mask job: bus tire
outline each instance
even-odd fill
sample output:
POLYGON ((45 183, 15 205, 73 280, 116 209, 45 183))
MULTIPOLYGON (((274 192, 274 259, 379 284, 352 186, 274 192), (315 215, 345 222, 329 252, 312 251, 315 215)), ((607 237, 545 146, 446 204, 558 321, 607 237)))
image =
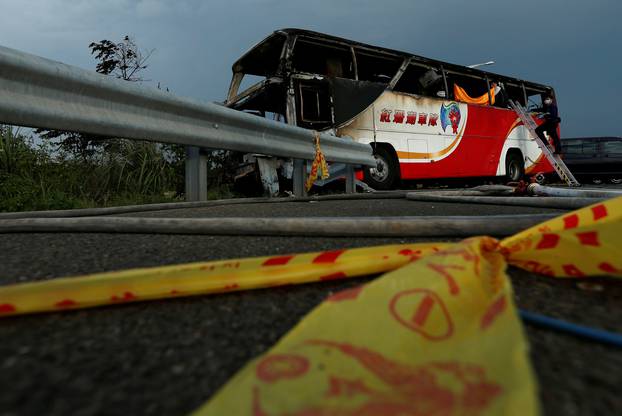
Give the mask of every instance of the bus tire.
POLYGON ((399 162, 394 152, 388 146, 376 146, 374 156, 377 162, 377 167, 369 167, 364 170, 364 179, 367 184, 374 189, 379 190, 386 190, 393 189, 399 178, 399 162))
POLYGON ((510 150, 506 156, 506 179, 510 182, 515 182, 520 181, 523 177, 525 172, 523 159, 522 154, 518 151, 514 151, 510 150))

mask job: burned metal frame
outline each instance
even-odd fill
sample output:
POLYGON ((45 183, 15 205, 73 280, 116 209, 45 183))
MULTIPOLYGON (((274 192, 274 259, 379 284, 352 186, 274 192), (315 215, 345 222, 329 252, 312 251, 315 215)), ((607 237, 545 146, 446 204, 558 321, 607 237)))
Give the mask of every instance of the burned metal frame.
MULTIPOLYGON (((442 77, 446 100, 454 97, 448 81, 448 75, 456 75, 480 80, 486 85, 489 105, 493 100, 490 92, 491 80, 522 89, 524 103, 528 102, 528 91, 553 92, 552 88, 547 86, 474 68, 444 62, 401 51, 366 44, 316 32, 298 29, 282 29, 274 32, 250 49, 232 65, 233 74, 225 106, 241 109, 241 104, 267 91, 269 85, 282 85, 284 117, 288 124, 298 125, 298 105, 303 106, 302 99, 297 105, 297 94, 302 85, 301 81, 327 81, 334 75, 328 66, 322 74, 315 74, 296 67, 296 49, 299 42, 324 48, 338 50, 349 55, 349 59, 341 57, 339 73, 348 73, 344 78, 357 82, 375 82, 386 85, 385 90, 393 91, 411 64, 436 70, 442 77), (242 92, 238 92, 243 78, 246 74, 264 76, 265 80, 251 86, 242 92), (379 75, 364 68, 366 64, 378 64, 379 75), (347 62, 352 62, 346 71, 342 65, 347 62), (273 62, 265 62, 266 56, 272 57, 273 62), (380 64, 386 59, 386 65, 380 64), (378 79, 387 77, 386 81, 378 79), (387 69, 393 72, 386 74, 387 69)), ((303 184, 306 161, 294 160, 294 186, 303 184)), ((337 128, 334 103, 331 97, 330 109, 332 125, 322 129, 322 131, 333 131, 337 128)), ((313 127, 313 123, 308 120, 302 124, 313 127)), ((353 176, 347 183, 353 182, 353 176)), ((276 99, 272 95, 269 99, 276 99)))
POLYGON ((283 79, 279 77, 270 77, 256 83, 252 85, 243 91, 238 94, 233 98, 228 100, 225 105, 228 105, 235 102, 238 107, 240 103, 252 97, 256 94, 261 92, 265 87, 271 84, 275 84, 282 83, 283 79))
POLYGON ((350 50, 352 57, 353 67, 354 75, 354 79, 358 81, 359 80, 358 71, 358 62, 357 60, 355 51, 353 47, 351 45, 350 50))
POLYGON ((245 72, 245 68, 255 52, 261 48, 272 43, 283 40, 275 73, 266 75, 266 77, 286 84, 287 95, 286 100, 286 120, 291 124, 295 124, 296 117, 295 88, 293 84, 293 79, 304 75, 316 76, 294 68, 292 57, 298 40, 325 48, 336 48, 343 51, 349 51, 352 64, 352 80, 357 81, 361 80, 361 68, 360 55, 394 60, 401 59, 402 63, 387 83, 387 89, 392 91, 410 64, 439 68, 442 76, 446 97, 451 96, 446 74, 454 74, 479 79, 490 85, 490 79, 494 79, 504 83, 522 86, 526 103, 526 89, 547 92, 551 92, 553 88, 547 86, 474 68, 444 62, 396 50, 374 46, 312 31, 297 29, 282 29, 274 32, 256 45, 234 63, 232 68, 234 73, 230 86, 226 105, 231 106, 236 102, 251 94, 254 90, 237 93, 245 72))
POLYGON ((397 72, 391 80, 387 88, 392 90, 396 85, 399 81, 406 70, 411 63, 412 58, 405 58, 397 72))

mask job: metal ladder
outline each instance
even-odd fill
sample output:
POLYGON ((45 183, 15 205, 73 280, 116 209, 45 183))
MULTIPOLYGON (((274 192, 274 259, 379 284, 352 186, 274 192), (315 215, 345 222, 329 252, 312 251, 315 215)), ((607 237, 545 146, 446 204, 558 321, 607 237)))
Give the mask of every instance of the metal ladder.
POLYGON ((581 185, 572 174, 566 165, 559 156, 559 155, 552 153, 547 143, 544 143, 536 133, 535 130, 537 126, 534 120, 520 104, 512 100, 509 100, 510 106, 514 110, 530 133, 547 159, 551 164, 561 179, 565 181, 570 187, 579 187, 581 185))

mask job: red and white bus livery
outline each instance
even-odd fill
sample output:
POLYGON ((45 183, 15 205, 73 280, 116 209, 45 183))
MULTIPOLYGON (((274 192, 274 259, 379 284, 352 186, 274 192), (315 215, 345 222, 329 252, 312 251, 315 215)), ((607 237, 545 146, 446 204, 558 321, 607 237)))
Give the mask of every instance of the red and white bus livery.
POLYGON ((523 174, 547 173, 553 170, 535 142, 512 110, 408 95, 386 91, 368 108, 348 123, 337 130, 339 136, 349 136, 375 147, 378 167, 370 171, 368 181, 381 189, 384 182, 393 185, 397 179, 423 179, 486 176, 504 176, 517 181, 523 174))
POLYGON ((308 31, 293 29, 285 29, 273 33, 236 62, 226 105, 233 108, 279 119, 303 127, 331 133, 372 145, 377 161, 377 167, 365 170, 362 176, 369 185, 377 189, 392 189, 400 180, 419 179, 502 176, 514 181, 526 175, 553 172, 552 168, 513 110, 508 107, 509 100, 515 100, 535 112, 541 109, 544 96, 556 96, 551 87, 492 73, 308 31), (264 78, 239 94, 238 90, 245 74, 264 78))

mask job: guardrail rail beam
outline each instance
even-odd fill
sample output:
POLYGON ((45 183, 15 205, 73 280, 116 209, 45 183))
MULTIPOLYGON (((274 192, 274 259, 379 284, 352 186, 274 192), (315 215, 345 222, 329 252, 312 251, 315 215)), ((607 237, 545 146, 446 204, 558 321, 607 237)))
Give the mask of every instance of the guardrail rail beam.
MULTIPOLYGON (((216 103, 202 103, 153 88, 149 88, 8 48, 0 46, 0 123, 70 131, 113 137, 174 143, 203 148, 222 149, 313 161, 315 154, 313 131, 263 118, 228 108, 216 103)), ((368 166, 375 166, 371 146, 345 138, 340 138, 320 133, 322 151, 327 161, 368 166)))

